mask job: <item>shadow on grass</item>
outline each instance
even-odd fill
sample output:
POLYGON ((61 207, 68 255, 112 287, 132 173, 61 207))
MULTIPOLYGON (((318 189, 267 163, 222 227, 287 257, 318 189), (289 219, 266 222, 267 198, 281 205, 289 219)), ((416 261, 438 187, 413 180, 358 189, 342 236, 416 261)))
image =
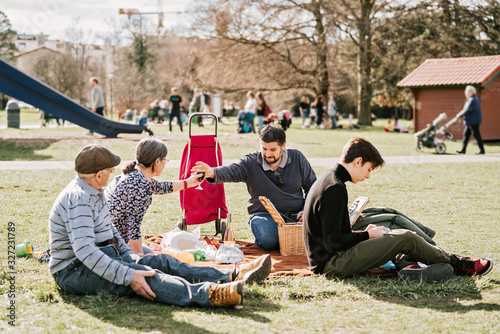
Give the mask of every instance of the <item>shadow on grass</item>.
POLYGON ((244 305, 243 309, 238 310, 231 308, 219 308, 183 307, 151 302, 137 296, 123 297, 118 297, 105 292, 90 296, 78 296, 59 291, 60 295, 64 302, 75 306, 101 321, 117 327, 125 327, 132 330, 143 331, 157 331, 169 333, 220 333, 218 329, 221 325, 221 321, 217 323, 207 323, 207 317, 212 322, 214 316, 222 318, 242 318, 261 323, 271 323, 270 319, 255 312, 276 312, 280 310, 279 306, 270 302, 262 295, 254 291, 245 294, 244 305))
POLYGON ((28 139, 5 139, 0 142, 0 161, 27 160, 33 160, 37 161, 44 160, 52 159, 52 155, 48 155, 38 154, 34 151, 47 149, 50 145, 60 140, 55 139, 38 138, 32 138, 28 139))
POLYGON ((496 312, 500 311, 500 303, 495 303, 473 302, 482 300, 481 290, 487 291, 499 286, 500 282, 493 280, 479 283, 474 278, 466 276, 455 276, 443 283, 426 283, 412 282, 399 280, 395 277, 381 278, 376 278, 358 277, 346 279, 344 282, 353 286, 376 299, 387 302, 403 305, 408 307, 432 309, 443 312, 454 312, 463 313, 480 310, 481 311, 496 312), (478 284, 483 285, 480 290, 478 284))

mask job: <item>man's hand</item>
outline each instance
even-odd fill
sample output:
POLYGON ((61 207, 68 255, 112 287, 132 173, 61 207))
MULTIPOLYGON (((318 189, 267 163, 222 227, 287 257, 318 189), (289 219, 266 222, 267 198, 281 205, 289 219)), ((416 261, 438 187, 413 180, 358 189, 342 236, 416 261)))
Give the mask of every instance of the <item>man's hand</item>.
POLYGON ((302 222, 303 220, 303 211, 302 211, 298 213, 297 216, 297 220, 298 222, 302 222))
POLYGON ((134 292, 143 297, 153 301, 156 296, 147 283, 145 277, 152 277, 157 273, 153 270, 148 271, 140 270, 136 270, 133 281, 130 286, 134 291, 134 292))
POLYGON ((92 109, 93 112, 96 112, 96 108, 94 106, 92 109))
POLYGON ((214 178, 215 176, 214 170, 207 164, 203 162, 199 161, 195 164, 191 170, 192 173, 197 173, 195 172, 204 170, 205 172, 205 178, 214 178))
POLYGON ((382 236, 385 234, 386 228, 383 226, 377 226, 366 231, 368 232, 369 236, 370 239, 377 238, 382 236))

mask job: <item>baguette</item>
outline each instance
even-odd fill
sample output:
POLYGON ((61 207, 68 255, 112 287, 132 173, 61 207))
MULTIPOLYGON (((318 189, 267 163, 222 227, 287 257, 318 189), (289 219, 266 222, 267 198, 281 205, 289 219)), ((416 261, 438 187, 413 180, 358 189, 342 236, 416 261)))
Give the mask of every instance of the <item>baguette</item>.
POLYGON ((286 226, 285 222, 273 204, 267 197, 263 196, 259 196, 259 200, 269 213, 278 226, 286 226))

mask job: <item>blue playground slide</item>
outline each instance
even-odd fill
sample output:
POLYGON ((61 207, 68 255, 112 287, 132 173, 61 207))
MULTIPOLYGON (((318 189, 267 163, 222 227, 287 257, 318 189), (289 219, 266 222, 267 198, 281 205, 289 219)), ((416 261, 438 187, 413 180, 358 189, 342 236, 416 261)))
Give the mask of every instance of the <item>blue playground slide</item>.
POLYGON ((108 137, 115 137, 120 133, 142 133, 145 128, 143 125, 136 125, 111 121, 89 110, 53 88, 15 68, 4 60, 0 58, 0 92, 16 99, 32 105, 53 115, 54 116, 68 121, 90 130, 108 137))

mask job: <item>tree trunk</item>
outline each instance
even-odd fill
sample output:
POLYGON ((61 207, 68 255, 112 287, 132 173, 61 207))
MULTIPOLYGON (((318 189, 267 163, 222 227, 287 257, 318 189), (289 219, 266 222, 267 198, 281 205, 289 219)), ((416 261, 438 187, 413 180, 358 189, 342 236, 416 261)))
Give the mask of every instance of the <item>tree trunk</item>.
POLYGON ((358 74, 358 124, 363 125, 372 125, 371 118, 371 101, 372 95, 371 72, 372 53, 371 50, 372 37, 370 17, 373 5, 372 0, 360 0, 361 10, 358 25, 359 40, 358 60, 357 64, 358 74))
POLYGON ((316 24, 315 29, 315 33, 318 39, 316 46, 316 62, 317 70, 315 90, 318 95, 323 95, 325 101, 328 94, 329 86, 329 76, 327 64, 327 49, 326 34, 325 29, 323 23, 323 15, 321 9, 320 1, 316 1, 312 4, 314 5, 313 13, 315 17, 316 24))

